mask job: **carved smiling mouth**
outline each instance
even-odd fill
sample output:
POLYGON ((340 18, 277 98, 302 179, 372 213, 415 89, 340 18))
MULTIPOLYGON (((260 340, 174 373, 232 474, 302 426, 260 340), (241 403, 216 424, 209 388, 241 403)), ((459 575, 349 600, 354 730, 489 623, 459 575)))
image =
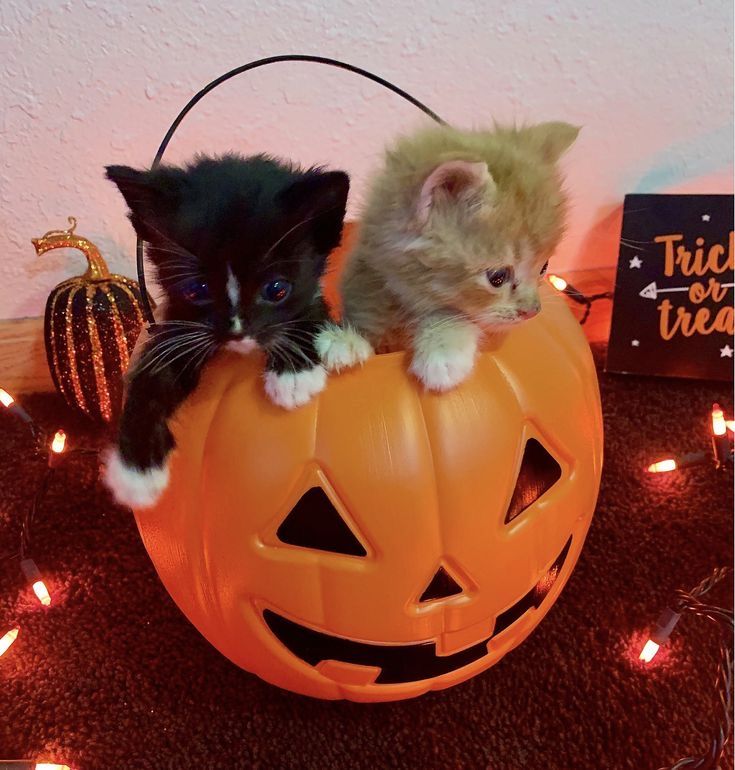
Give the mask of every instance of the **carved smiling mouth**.
POLYGON ((518 620, 532 608, 538 609, 559 575, 569 551, 572 540, 570 536, 561 552, 545 574, 529 592, 497 617, 492 635, 470 647, 450 655, 440 656, 436 654, 436 643, 431 641, 411 644, 388 645, 360 642, 334 636, 308 628, 285 618, 272 610, 264 610, 263 617, 270 630, 289 651, 308 664, 316 667, 321 661, 330 660, 381 668, 374 684, 391 684, 412 682, 435 677, 454 671, 478 660, 488 653, 487 643, 518 620))

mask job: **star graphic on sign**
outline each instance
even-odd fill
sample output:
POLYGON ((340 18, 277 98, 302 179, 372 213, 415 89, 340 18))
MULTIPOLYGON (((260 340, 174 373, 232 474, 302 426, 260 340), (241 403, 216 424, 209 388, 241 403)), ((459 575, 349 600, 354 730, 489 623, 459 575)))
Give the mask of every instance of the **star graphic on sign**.
POLYGON ((633 339, 632 341, 631 339, 631 346, 638 347, 639 347, 640 343, 641 342, 637 339, 633 339))
POLYGON ((728 357, 733 358, 733 348, 730 347, 728 343, 722 348, 720 350, 720 357, 728 357))
POLYGON ((702 221, 707 222, 711 221, 710 220, 710 214, 703 214, 701 217, 702 221))
POLYGON ((629 266, 631 269, 634 268, 640 268, 642 264, 642 260, 636 255, 630 260, 629 261, 629 266))

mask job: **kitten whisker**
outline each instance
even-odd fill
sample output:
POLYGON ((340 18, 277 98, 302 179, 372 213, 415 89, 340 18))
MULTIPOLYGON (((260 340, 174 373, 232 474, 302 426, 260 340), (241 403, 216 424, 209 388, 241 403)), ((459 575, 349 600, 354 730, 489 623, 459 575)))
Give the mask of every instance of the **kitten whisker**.
POLYGON ((205 364, 208 357, 216 347, 216 341, 213 340, 208 343, 193 351, 192 352, 197 354, 192 356, 192 358, 186 362, 177 376, 177 380, 191 365, 194 369, 198 369, 205 364))
POLYGON ((201 353, 196 359, 194 363, 194 368, 197 369, 205 365, 208 361, 211 356, 216 352, 217 348, 216 343, 213 342, 201 352, 201 353))
MULTIPOLYGON (((192 345, 188 345, 182 350, 174 355, 170 355, 164 360, 160 360, 151 370, 151 374, 155 374, 170 366, 176 361, 186 356, 191 355, 205 347, 212 342, 204 339, 192 345)), ((180 376, 181 372, 177 375, 180 376)))
POLYGON ((200 271, 193 269, 180 269, 172 272, 160 270, 158 276, 160 280, 170 281, 174 279, 191 278, 202 277, 200 271))
POLYGON ((272 340, 268 348, 268 354, 273 356, 278 361, 285 364, 291 371, 296 371, 291 360, 281 346, 276 340, 272 340))
POLYGON ((164 320, 156 323, 156 326, 195 326, 204 328, 208 329, 210 328, 206 323, 198 321, 185 320, 181 319, 172 319, 168 320, 164 320))
POLYGON ((182 257, 188 257, 195 261, 198 265, 199 261, 198 257, 177 243, 154 225, 148 221, 144 220, 146 226, 156 233, 163 241, 173 247, 166 250, 158 244, 150 243, 151 247, 162 251, 167 251, 182 257))
POLYGON ((135 368, 136 374, 153 366, 152 372, 160 370, 159 364, 170 361, 173 355, 182 348, 189 349, 197 346, 202 342, 211 341, 212 337, 210 333, 196 331, 180 333, 159 341, 154 341, 153 345, 144 352, 138 364, 135 368))
POLYGON ((314 365, 312 359, 293 341, 287 338, 282 337, 280 341, 285 347, 286 351, 294 354, 308 364, 314 365))
POLYGON ((187 330, 188 329, 165 328, 164 330, 157 332, 154 331, 152 336, 153 346, 158 346, 175 342, 187 340, 199 337, 206 335, 211 336, 212 332, 210 329, 198 329, 194 328, 187 330))

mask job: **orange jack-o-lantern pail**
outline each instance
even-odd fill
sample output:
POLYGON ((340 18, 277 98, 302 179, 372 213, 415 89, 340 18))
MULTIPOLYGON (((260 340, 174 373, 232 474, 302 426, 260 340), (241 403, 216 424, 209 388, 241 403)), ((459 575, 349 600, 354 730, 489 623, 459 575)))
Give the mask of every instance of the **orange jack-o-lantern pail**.
POLYGON ((187 617, 213 645, 238 665, 281 687, 315 697, 364 701, 397 700, 454 685, 490 667, 531 633, 557 598, 578 559, 595 507, 602 464, 602 426, 597 380, 589 348, 576 320, 561 300, 552 298, 544 291, 541 314, 490 343, 467 382, 445 394, 428 393, 408 374, 406 353, 376 355, 362 368, 331 377, 324 393, 292 413, 271 404, 263 393, 261 359, 223 352, 205 370, 200 387, 181 408, 173 424, 177 442, 170 485, 157 507, 135 515, 146 547, 165 586, 187 617))

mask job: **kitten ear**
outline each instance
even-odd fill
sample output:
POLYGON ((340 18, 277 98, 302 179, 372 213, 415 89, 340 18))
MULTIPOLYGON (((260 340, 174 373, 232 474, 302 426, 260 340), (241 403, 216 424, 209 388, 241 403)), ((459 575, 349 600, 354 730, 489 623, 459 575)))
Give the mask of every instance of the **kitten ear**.
POLYGON ((341 171, 324 172, 312 170, 292 184, 282 195, 282 200, 291 215, 301 221, 307 222, 314 242, 319 252, 326 257, 340 242, 349 188, 349 176, 341 171))
POLYGON ((526 143, 538 152, 547 163, 555 163, 569 149, 576 139, 581 128, 564 122, 548 122, 521 129, 519 133, 526 143))
POLYGON ((422 226, 428 222, 431 213, 437 204, 447 202, 470 206, 478 200, 489 200, 496 186, 485 162, 474 162, 462 160, 452 160, 443 163, 435 168, 423 183, 418 200, 416 213, 418 222, 422 226))
POLYGON ((123 196, 130 210, 129 217, 139 237, 154 243, 157 235, 164 236, 169 221, 179 204, 182 180, 182 172, 177 169, 165 167, 149 171, 142 171, 126 166, 117 165, 106 167, 106 177, 116 185, 123 196))

